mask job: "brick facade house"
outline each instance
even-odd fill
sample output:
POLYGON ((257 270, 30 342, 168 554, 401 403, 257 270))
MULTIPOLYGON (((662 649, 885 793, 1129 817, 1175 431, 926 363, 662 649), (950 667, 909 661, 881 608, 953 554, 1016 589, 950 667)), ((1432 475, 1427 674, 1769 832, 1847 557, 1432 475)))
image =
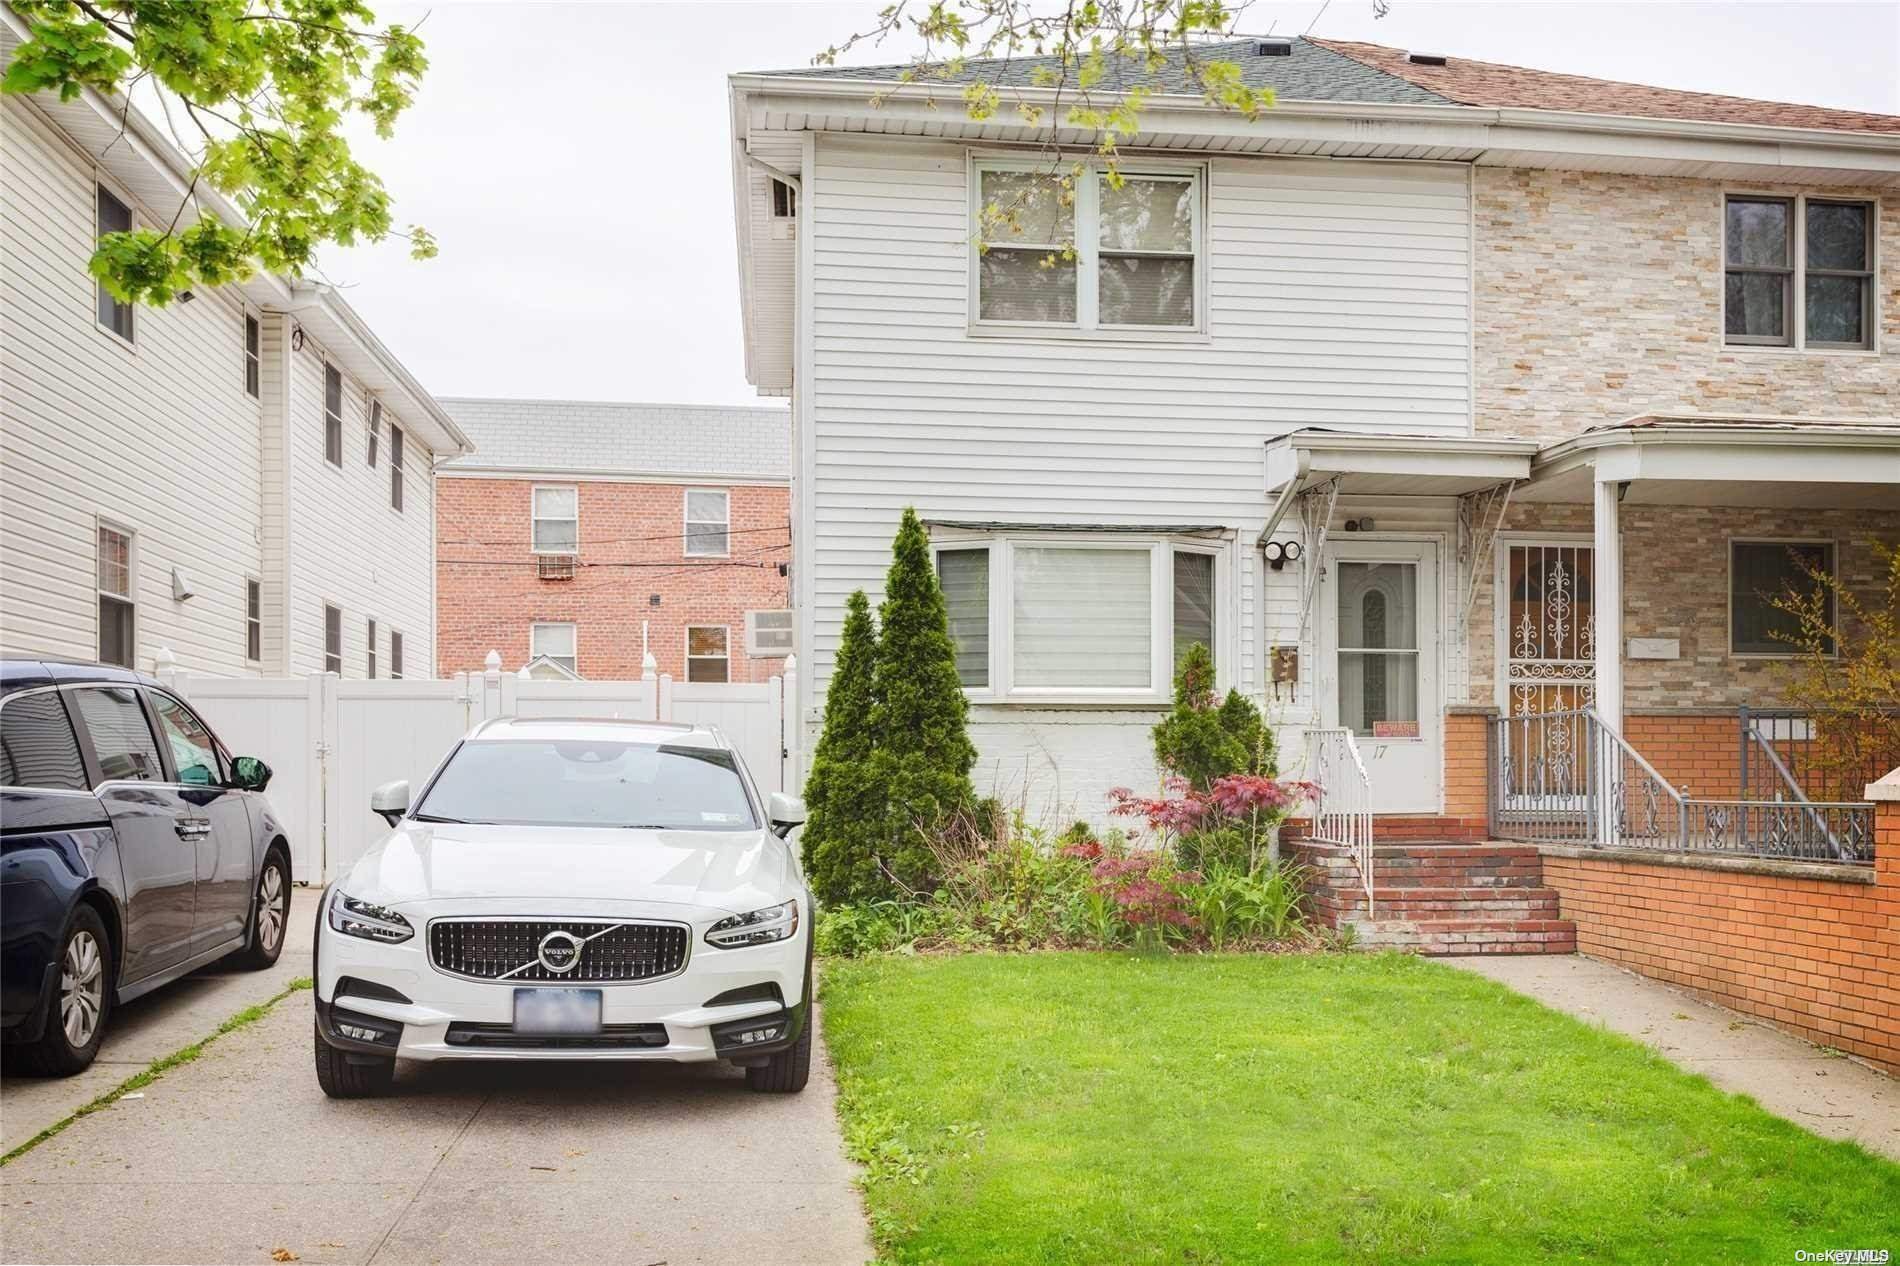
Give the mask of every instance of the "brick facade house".
POLYGON ((782 670, 789 637, 748 654, 748 624, 766 612, 767 639, 787 624, 789 555, 789 415, 785 409, 522 400, 448 399, 442 403, 477 444, 477 454, 444 465, 437 472, 437 550, 438 672, 480 671, 490 650, 499 652, 504 671, 610 680, 640 677, 645 653, 675 681, 763 681, 782 670))

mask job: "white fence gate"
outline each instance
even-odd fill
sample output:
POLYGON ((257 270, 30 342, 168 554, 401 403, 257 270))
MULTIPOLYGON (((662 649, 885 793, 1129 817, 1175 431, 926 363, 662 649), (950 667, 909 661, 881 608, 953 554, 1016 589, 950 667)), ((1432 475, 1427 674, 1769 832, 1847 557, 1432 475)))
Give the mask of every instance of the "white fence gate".
POLYGON ((371 790, 384 782, 405 778, 418 790, 456 741, 481 720, 507 716, 626 718, 717 726, 727 735, 763 794, 786 789, 796 767, 795 661, 788 657, 784 675, 763 683, 675 683, 668 674, 623 681, 530 680, 491 669, 448 679, 344 680, 327 673, 299 679, 211 678, 164 670, 158 677, 202 714, 233 754, 258 756, 274 770, 267 796, 291 843, 293 875, 299 882, 324 883, 346 870, 388 828, 368 809, 371 790))

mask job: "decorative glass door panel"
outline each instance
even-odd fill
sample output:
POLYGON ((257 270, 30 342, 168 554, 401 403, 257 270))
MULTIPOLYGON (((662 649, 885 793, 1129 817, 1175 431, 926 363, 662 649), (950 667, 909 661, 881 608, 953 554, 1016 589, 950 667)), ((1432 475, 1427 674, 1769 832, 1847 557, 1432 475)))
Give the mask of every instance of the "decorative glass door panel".
POLYGON ((1351 730, 1371 784, 1371 807, 1375 813, 1429 813, 1441 810, 1443 700, 1438 677, 1439 645, 1443 620, 1438 598, 1436 549, 1428 543, 1402 540, 1347 540, 1330 542, 1316 610, 1323 678, 1318 682, 1321 725, 1351 730))

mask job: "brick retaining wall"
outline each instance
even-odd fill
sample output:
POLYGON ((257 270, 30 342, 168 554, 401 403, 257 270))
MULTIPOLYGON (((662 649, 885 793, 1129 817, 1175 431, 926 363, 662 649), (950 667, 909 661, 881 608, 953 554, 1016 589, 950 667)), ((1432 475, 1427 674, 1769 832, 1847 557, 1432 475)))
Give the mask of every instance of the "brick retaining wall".
POLYGON ((1878 804, 1875 866, 1870 874, 1859 868, 1679 858, 1663 859, 1566 848, 1544 848, 1543 881, 1560 893, 1563 916, 1576 924, 1579 951, 1674 984, 1900 1074, 1900 797, 1878 804))

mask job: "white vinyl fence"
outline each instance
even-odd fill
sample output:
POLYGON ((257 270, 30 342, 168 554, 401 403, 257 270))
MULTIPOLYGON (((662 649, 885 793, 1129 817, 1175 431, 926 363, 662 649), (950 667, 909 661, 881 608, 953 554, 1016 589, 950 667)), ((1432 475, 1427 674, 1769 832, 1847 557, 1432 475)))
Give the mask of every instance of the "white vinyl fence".
POLYGON ((328 673, 296 679, 212 678, 164 669, 157 676, 202 715, 234 755, 257 756, 274 770, 267 796, 291 843, 293 875, 298 882, 323 883, 344 872, 388 828, 368 809, 371 790, 385 782, 403 778, 419 789, 457 739, 478 723, 496 717, 587 717, 673 721, 718 727, 732 743, 763 794, 796 788, 796 736, 789 701, 795 699, 795 661, 788 656, 784 675, 763 683, 675 683, 669 675, 648 675, 637 681, 579 681, 527 679, 499 672, 497 655, 488 671, 445 679, 345 680, 328 673))

